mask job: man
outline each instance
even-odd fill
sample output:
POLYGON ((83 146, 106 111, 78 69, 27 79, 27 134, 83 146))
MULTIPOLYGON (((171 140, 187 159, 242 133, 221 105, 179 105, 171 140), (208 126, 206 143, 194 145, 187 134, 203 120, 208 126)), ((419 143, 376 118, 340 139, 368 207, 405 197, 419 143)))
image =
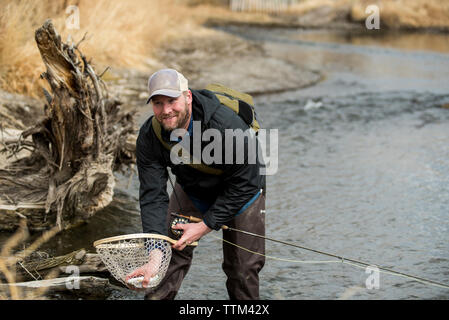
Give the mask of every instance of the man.
MULTIPOLYGON (((151 103, 157 124, 151 116, 141 127, 136 147, 136 154, 140 185, 139 197, 143 232, 160 234, 175 237, 171 228, 172 212, 201 218, 202 222, 197 223, 177 224, 174 229, 182 230, 182 236, 173 247, 171 262, 166 274, 160 285, 146 292, 145 299, 174 299, 191 264, 194 247, 187 245, 198 240, 210 232, 216 232, 223 225, 264 235, 265 231, 265 176, 259 173, 260 162, 248 163, 246 154, 244 163, 217 161, 207 166, 211 171, 203 172, 196 167, 183 163, 174 163, 174 155, 166 145, 172 146, 182 140, 188 141, 191 150, 204 150, 207 142, 199 140, 199 147, 194 145, 195 139, 185 139, 187 134, 190 138, 199 133, 193 130, 199 130, 203 133, 212 128, 221 134, 221 142, 225 141, 225 130, 229 129, 246 131, 249 127, 237 113, 220 103, 210 90, 189 90, 187 79, 174 69, 162 69, 152 75, 148 82, 149 98, 147 103, 151 103), (169 199, 166 188, 168 176, 167 166, 171 168, 172 173, 177 177, 174 191, 169 199), (180 130, 186 134, 180 137, 170 135, 180 130), (156 133, 155 123, 159 129, 159 137, 156 133)), ((227 276, 226 285, 230 299, 259 299, 259 273, 265 261, 263 256, 254 254, 223 242, 224 261, 222 267, 227 276)), ((255 252, 264 253, 264 240, 233 231, 222 231, 224 239, 255 252)), ((154 273, 154 264, 149 263, 134 272, 130 276, 144 275, 143 287, 147 285, 150 278, 154 273)), ((222 158, 225 159, 226 153, 239 151, 235 142, 232 150, 226 150, 223 143, 222 158)), ((246 148, 249 141, 243 140, 246 148)), ((231 158, 235 160, 236 156, 234 153, 231 158)))

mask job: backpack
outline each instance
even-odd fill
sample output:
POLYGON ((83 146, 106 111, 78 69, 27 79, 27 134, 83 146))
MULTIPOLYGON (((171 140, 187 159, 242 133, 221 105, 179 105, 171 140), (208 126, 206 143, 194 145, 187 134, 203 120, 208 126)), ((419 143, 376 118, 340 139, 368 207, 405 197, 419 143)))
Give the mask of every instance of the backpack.
POLYGON ((260 126, 256 118, 255 109, 253 99, 251 95, 247 94, 219 84, 208 84, 205 89, 213 92, 222 105, 227 106, 240 116, 250 128, 251 128, 257 133, 260 128, 260 126))
MULTIPOLYGON (((221 104, 229 108, 239 115, 245 123, 257 133, 260 128, 260 126, 257 120, 252 96, 250 95, 219 84, 208 84, 205 89, 213 92, 221 104)), ((188 163, 188 165, 207 174, 218 175, 224 174, 222 170, 210 167, 202 163, 200 164, 188 163)), ((172 146, 162 139, 160 124, 153 115, 152 122, 152 128, 158 139, 166 149, 171 150, 172 146)))

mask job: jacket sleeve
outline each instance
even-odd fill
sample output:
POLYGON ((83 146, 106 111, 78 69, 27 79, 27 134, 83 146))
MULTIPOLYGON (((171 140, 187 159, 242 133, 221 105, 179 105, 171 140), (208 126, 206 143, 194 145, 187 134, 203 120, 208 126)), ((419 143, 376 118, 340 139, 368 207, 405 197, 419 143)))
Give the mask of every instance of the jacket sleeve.
POLYGON ((151 128, 145 130, 143 126, 140 131, 136 144, 136 160, 140 184, 139 191, 139 199, 143 232, 146 233, 155 233, 163 235, 167 235, 166 218, 169 200, 166 188, 167 186, 168 172, 161 158, 159 146, 155 146, 155 142, 152 137, 148 132, 151 128))
MULTIPOLYGON (((218 230, 222 225, 231 220, 237 215, 242 207, 265 186, 264 179, 266 177, 261 176, 259 171, 260 166, 257 160, 255 164, 248 163, 248 142, 245 138, 243 163, 237 165, 236 156, 242 150, 236 150, 236 139, 234 138, 233 158, 233 164, 227 164, 223 165, 224 171, 223 184, 223 188, 216 200, 203 217, 205 223, 210 229, 218 230)), ((231 151, 223 149, 223 154, 231 151)))

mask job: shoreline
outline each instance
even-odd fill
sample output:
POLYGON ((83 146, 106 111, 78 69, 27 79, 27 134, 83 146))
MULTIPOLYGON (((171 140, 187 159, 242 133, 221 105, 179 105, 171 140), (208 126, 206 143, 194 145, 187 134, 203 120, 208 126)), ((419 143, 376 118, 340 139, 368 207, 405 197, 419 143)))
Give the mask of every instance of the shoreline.
MULTIPOLYGON (((205 22, 205 26, 212 28, 216 28, 233 26, 242 27, 251 27, 273 29, 293 29, 333 31, 347 31, 364 33, 371 31, 366 29, 364 23, 360 22, 343 21, 321 24, 306 24, 299 22, 290 21, 281 19, 267 22, 265 21, 243 21, 219 18, 210 18, 205 22)), ((382 22, 380 22, 381 28, 375 31, 387 34, 390 33, 424 33, 449 34, 449 26, 429 27, 408 26, 404 25, 394 28, 386 26, 382 26, 382 22)))
POLYGON ((442 6, 436 1, 406 1, 398 0, 382 2, 365 0, 335 0, 331 1, 325 0, 306 0, 300 3, 295 4, 289 9, 285 11, 274 12, 250 11, 246 12, 242 11, 227 12, 223 5, 215 7, 218 12, 210 11, 210 16, 202 16, 205 25, 211 27, 230 26, 295 29, 352 30, 358 29, 366 31, 365 22, 374 11, 366 11, 370 5, 377 5, 380 25, 383 32, 412 32, 449 33, 449 20, 446 15, 449 11, 449 6, 442 6))

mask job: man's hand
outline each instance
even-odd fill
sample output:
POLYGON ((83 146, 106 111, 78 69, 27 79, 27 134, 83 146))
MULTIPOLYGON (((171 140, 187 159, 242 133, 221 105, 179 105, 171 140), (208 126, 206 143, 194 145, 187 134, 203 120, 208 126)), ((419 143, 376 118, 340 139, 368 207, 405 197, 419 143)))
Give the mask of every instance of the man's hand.
MULTIPOLYGON (((149 259, 148 263, 144 265, 133 271, 133 272, 126 276, 125 282, 132 278, 137 277, 144 276, 142 283, 142 287, 145 288, 147 287, 149 283, 151 278, 155 276, 159 270, 162 260, 163 253, 159 249, 155 249, 150 252, 149 259)), ((135 287, 130 284, 128 285, 135 289, 135 287)))
POLYGON ((172 247, 177 250, 182 250, 189 244, 200 239, 204 235, 212 231, 203 221, 197 223, 177 224, 172 228, 174 229, 183 230, 183 234, 181 238, 172 247))

